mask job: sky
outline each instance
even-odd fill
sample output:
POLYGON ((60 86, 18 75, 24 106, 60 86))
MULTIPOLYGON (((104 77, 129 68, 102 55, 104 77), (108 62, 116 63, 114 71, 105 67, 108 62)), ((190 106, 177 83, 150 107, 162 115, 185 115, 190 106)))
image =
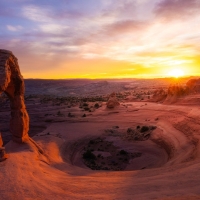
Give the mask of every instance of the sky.
POLYGON ((22 74, 26 78, 62 79, 69 78, 148 78, 165 77, 173 75, 173 71, 178 71, 187 76, 196 76, 200 75, 200 0, 89 0, 0 0, 0 49, 6 49, 12 51, 18 59, 22 74))

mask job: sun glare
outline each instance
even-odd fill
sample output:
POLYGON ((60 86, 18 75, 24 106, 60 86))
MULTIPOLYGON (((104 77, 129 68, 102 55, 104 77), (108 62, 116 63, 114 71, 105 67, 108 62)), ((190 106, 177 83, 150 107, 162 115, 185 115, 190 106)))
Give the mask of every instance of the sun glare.
POLYGON ((182 76, 184 76, 184 71, 180 69, 175 69, 171 70, 168 74, 171 78, 172 77, 178 78, 182 76))

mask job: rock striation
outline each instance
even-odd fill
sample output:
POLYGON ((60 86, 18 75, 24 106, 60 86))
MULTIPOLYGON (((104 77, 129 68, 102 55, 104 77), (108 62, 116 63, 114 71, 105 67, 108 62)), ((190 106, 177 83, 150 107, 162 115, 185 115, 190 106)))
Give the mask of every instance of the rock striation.
POLYGON ((10 101, 11 114, 10 127, 10 131, 12 135, 13 140, 19 143, 23 143, 29 139, 28 133, 29 129, 29 118, 24 101, 24 89, 25 91, 24 81, 20 71, 17 59, 13 54, 11 51, 4 50, 0 49, 0 94, 3 92, 7 95, 10 101))
POLYGON ((109 98, 107 104, 107 108, 111 109, 116 107, 117 106, 121 105, 120 104, 118 101, 115 93, 112 93, 109 98))

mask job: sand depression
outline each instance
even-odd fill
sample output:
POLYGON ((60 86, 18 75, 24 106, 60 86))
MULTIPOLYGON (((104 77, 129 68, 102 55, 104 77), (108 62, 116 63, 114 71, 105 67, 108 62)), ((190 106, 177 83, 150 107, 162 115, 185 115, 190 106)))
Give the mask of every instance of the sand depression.
MULTIPOLYGON (((174 126, 175 121, 170 121, 174 116, 178 121, 178 117, 185 117, 184 114, 177 110, 177 112, 172 105, 173 113, 172 115, 172 110, 167 110, 163 111, 161 116, 159 108, 154 110, 154 104, 141 104, 133 103, 116 108, 115 112, 102 108, 97 111, 93 116, 87 118, 88 121, 77 122, 68 124, 68 130, 70 126, 75 132, 81 130, 81 133, 77 133, 69 139, 63 144, 61 149, 62 153, 62 157, 66 163, 85 169, 117 171, 132 170, 139 170, 155 168, 173 165, 194 160, 197 154, 198 148, 198 139, 191 135, 188 138, 186 125, 179 122, 174 126), (101 123, 102 118, 105 118, 106 123, 101 123), (143 128, 147 128, 147 130, 142 130, 143 128), (78 134, 80 138, 76 138, 78 134), (129 117, 132 119, 125 119, 129 117)), ((162 107, 162 109, 166 107, 169 109, 171 106, 165 106, 157 105, 162 107)), ((74 113, 77 111, 71 111, 74 113)))

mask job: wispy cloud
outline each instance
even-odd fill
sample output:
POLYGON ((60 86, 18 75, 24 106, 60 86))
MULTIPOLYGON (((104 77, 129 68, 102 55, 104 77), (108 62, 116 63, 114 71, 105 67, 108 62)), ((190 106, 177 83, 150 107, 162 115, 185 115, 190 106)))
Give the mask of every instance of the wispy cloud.
POLYGON ((14 31, 12 32, 20 31, 24 28, 23 27, 18 25, 19 26, 6 25, 8 26, 6 26, 9 31, 14 31))
POLYGON ((163 0, 157 4, 155 8, 155 12, 158 16, 162 17, 167 20, 173 20, 171 19, 180 20, 184 19, 187 17, 191 17, 191 15, 194 15, 198 13, 199 11, 200 5, 200 1, 198 0, 163 0))
MULTIPOLYGON (((105 60, 104 65, 109 61, 113 61, 115 66, 117 62, 125 62, 130 64, 126 70, 135 73, 140 69, 142 70, 160 66, 160 68, 172 65, 186 65, 196 60, 200 49, 200 35, 199 26, 200 16, 199 12, 200 4, 200 0, 134 0, 120 0, 116 1, 112 0, 89 0, 85 1, 81 0, 65 1, 66 0, 57 1, 53 0, 49 1, 41 0, 16 0, 11 2, 4 0, 0 1, 0 40, 1 48, 7 48, 15 51, 19 55, 23 65, 23 69, 27 71, 54 69, 55 67, 64 66, 72 71, 71 62, 80 64, 80 60, 87 63, 81 71, 82 74, 85 69, 89 73, 90 68, 88 62, 96 66, 95 60, 105 60), (28 59, 34 61, 28 64, 28 59), (19 45, 24 47, 19 49, 19 45), (192 54, 191 58, 187 57, 192 54), (35 67, 36 65, 41 67, 35 67)), ((109 75, 114 68, 110 66, 110 70, 109 75)), ((108 69, 103 69, 102 73, 108 69)), ((97 71, 100 75, 101 70, 97 71)), ((78 67, 73 70, 78 70, 78 67)))
POLYGON ((49 22, 53 19, 50 16, 51 10, 48 8, 40 7, 33 5, 27 5, 29 6, 24 6, 22 9, 22 15, 26 18, 30 20, 32 20, 38 22, 49 22))

